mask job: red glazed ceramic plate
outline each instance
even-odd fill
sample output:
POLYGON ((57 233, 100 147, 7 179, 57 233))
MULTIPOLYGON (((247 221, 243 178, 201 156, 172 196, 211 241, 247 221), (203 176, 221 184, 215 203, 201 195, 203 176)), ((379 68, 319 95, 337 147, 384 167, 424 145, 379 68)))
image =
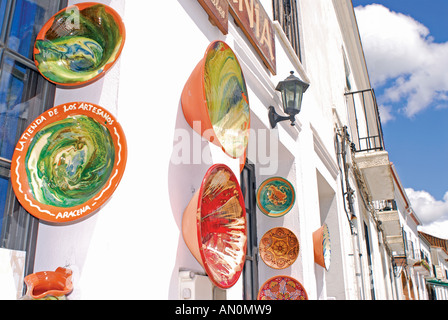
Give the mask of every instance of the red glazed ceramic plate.
POLYGON ((300 282, 293 278, 288 276, 276 276, 271 278, 264 283, 260 289, 257 299, 260 300, 308 300, 307 292, 306 291, 300 282))
POLYGON ((231 169, 224 165, 219 164, 211 167, 205 176, 199 194, 198 211, 200 215, 197 220, 197 233, 200 251, 204 267, 212 282, 217 286, 224 289, 232 287, 237 281, 243 269, 246 256, 247 242, 246 214, 243 196, 238 182, 231 169))
POLYGON ((124 133, 120 125, 111 113, 97 105, 84 102, 73 102, 52 108, 41 115, 25 130, 17 145, 13 156, 11 170, 11 179, 14 191, 19 201, 28 212, 38 218, 49 222, 58 223, 70 222, 87 216, 99 209, 109 198, 113 194, 123 175, 127 159, 127 146, 124 133))
POLYGON ((297 259, 299 252, 299 243, 297 238, 293 232, 286 228, 278 227, 279 228, 274 228, 268 231, 262 238, 259 245, 259 252, 262 259, 269 267, 276 269, 285 269, 292 265, 297 259))

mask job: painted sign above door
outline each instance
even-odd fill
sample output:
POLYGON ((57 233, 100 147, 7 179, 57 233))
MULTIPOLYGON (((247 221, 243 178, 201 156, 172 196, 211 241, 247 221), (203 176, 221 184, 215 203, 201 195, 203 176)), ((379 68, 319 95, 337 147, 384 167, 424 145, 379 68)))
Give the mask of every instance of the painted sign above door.
POLYGON ((235 20, 259 55, 266 66, 274 76, 276 73, 276 57, 274 31, 272 22, 259 0, 197 0, 209 15, 210 21, 220 29, 224 35, 228 33, 228 11, 232 15, 235 20))

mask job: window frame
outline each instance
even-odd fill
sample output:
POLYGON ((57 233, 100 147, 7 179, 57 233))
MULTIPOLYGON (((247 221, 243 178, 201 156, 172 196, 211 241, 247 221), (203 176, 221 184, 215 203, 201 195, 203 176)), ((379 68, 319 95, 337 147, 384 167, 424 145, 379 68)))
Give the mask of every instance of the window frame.
MULTIPOLYGON (((18 63, 26 69, 26 72, 23 83, 23 92, 21 98, 21 103, 28 103, 26 111, 28 116, 23 121, 19 121, 15 133, 10 131, 11 137, 15 134, 15 145, 26 128, 34 119, 45 111, 53 107, 55 98, 56 86, 48 81, 39 73, 33 60, 22 55, 18 51, 8 47, 8 36, 11 32, 11 30, 14 19, 17 0, 1 0, 0 4, 5 3, 5 10, 3 18, 1 22, 0 39, 0 80, 7 73, 13 74, 14 68, 18 63), (5 66, 9 65, 6 59, 10 59, 12 63, 12 71, 8 70, 5 66), (35 97, 39 97, 39 99, 32 99, 35 97)), ((20 204, 15 196, 12 186, 11 177, 11 159, 0 157, 0 177, 8 181, 7 192, 4 211, 0 213, 0 218, 2 221, 0 229, 0 248, 26 252, 25 271, 25 275, 33 272, 39 220, 27 212, 20 204)), ((54 5, 58 11, 67 6, 69 0, 59 0, 59 5, 54 5)), ((58 12, 48 12, 50 16, 58 12)))
POLYGON ((258 264, 259 260, 258 255, 257 219, 256 188, 256 166, 247 159, 241 175, 241 189, 244 196, 246 212, 247 226, 247 245, 246 262, 243 269, 243 300, 256 300, 258 295, 259 286, 258 271, 258 264))

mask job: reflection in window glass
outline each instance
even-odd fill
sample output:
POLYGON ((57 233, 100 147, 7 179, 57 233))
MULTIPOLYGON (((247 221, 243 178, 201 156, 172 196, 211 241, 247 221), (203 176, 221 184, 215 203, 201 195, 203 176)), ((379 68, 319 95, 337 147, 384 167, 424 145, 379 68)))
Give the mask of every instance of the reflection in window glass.
MULTIPOLYGON (((4 25, 4 20, 6 12, 6 10, 7 0, 0 0, 0 35, 2 34, 2 30, 4 25)), ((0 39, 0 44, 2 41, 2 39, 0 39)))
POLYGON ((3 215, 5 210, 7 193, 8 193, 8 186, 9 182, 8 179, 4 178, 0 176, 0 236, 1 234, 3 218, 3 215))
POLYGON ((59 1, 37 0, 17 0, 16 3, 12 24, 7 43, 10 49, 16 51, 27 58, 32 59, 34 42, 38 33, 42 27, 59 9, 59 1))
POLYGON ((0 157, 8 159, 12 159, 12 157, 17 137, 19 133, 18 131, 24 129, 19 125, 27 119, 27 102, 24 96, 24 87, 28 84, 29 80, 30 74, 35 72, 6 56, 0 69, 2 69, 0 80, 0 157))
POLYGON ((67 0, 0 0, 0 247, 9 249, 26 251, 25 274, 33 272, 35 248, 37 237, 38 220, 24 210, 15 197, 9 177, 12 157, 16 143, 28 124, 46 109, 53 105, 55 86, 44 79, 37 71, 33 61, 33 48, 36 37, 45 22, 49 20, 59 9, 67 5, 67 0))

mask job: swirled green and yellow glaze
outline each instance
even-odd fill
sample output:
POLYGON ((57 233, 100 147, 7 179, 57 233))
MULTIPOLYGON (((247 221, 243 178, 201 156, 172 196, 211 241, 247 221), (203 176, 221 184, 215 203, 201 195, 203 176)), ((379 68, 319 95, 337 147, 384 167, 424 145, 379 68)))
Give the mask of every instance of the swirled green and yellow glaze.
POLYGON ((30 145, 25 159, 26 171, 30 188, 36 200, 43 204, 66 208, 80 205, 95 196, 107 182, 113 169, 115 157, 115 148, 112 138, 108 129, 93 118, 83 115, 76 115, 50 124, 37 133, 30 145))
POLYGON ((208 52, 206 59, 204 74, 205 86, 205 91, 210 120, 216 135, 226 153, 235 158, 243 156, 247 146, 249 138, 250 116, 248 94, 243 74, 239 63, 235 55, 228 45, 223 42, 217 41, 208 52))
POLYGON ((69 7, 55 15, 53 20, 49 21, 38 35, 35 46, 35 59, 37 67, 44 77, 55 83, 73 85, 88 82, 103 73, 119 56, 124 40, 124 29, 115 12, 101 4, 92 4, 85 6, 78 6, 69 7))

